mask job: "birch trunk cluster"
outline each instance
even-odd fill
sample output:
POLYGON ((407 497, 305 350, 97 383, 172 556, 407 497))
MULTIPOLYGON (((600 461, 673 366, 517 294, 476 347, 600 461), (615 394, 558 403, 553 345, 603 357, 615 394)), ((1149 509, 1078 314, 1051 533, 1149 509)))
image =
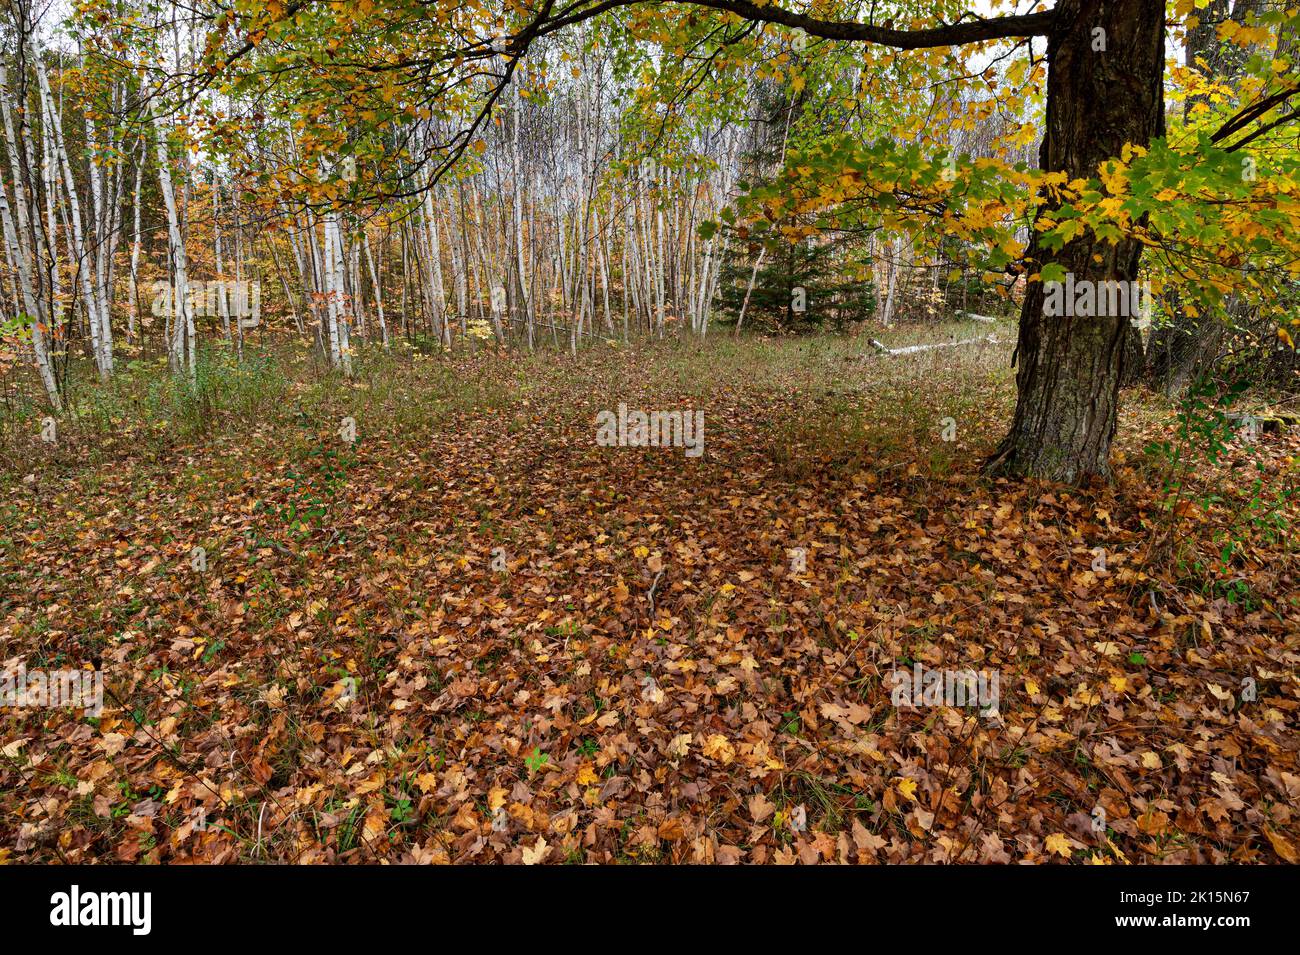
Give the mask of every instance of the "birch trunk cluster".
MULTIPOLYGON (((282 118, 258 119, 257 132, 236 154, 216 148, 197 131, 191 78, 204 46, 196 25, 158 21, 161 41, 154 66, 102 88, 95 110, 71 101, 65 72, 78 66, 77 54, 45 48, 27 23, 17 55, 0 56, 0 110, 4 139, 0 168, 0 219, 6 310, 30 327, 30 357, 51 408, 63 407, 69 355, 86 355, 102 381, 114 373, 116 348, 165 354, 173 374, 196 384, 204 345, 226 344, 242 358, 248 334, 261 335, 263 311, 277 329, 310 340, 329 369, 352 376, 358 347, 404 340, 420 349, 545 346, 576 352, 594 341, 709 334, 726 250, 723 232, 700 233, 736 200, 749 136, 745 122, 691 122, 674 131, 670 149, 621 123, 627 86, 616 78, 612 52, 588 41, 589 24, 578 26, 566 50, 582 80, 535 99, 536 77, 502 51, 497 66, 511 77, 481 134, 481 150, 436 178, 429 158, 454 136, 455 128, 427 120, 400 131, 409 193, 386 202, 317 202, 321 185, 366 188, 368 169, 345 152, 320 159, 303 129, 282 118), (302 189, 259 195, 258 172, 270 168, 293 169, 302 189)), ((900 266, 911 250, 881 242, 878 259, 886 317, 892 315, 900 266)), ((214 91, 204 108, 226 116, 251 115, 252 106, 214 91)), ((788 110, 780 135, 783 158, 790 125, 788 110)))

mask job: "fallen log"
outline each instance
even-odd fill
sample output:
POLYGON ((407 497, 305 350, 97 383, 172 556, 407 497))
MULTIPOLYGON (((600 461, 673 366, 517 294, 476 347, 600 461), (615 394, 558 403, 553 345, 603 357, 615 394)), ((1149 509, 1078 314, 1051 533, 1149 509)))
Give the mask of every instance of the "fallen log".
MULTIPOLYGON (((931 350, 976 344, 999 344, 998 340, 993 334, 985 337, 965 340, 906 346, 891 349, 874 339, 869 339, 869 343, 879 354, 887 356, 894 356, 917 353, 931 350)), ((869 357, 863 354, 862 359, 869 357)))

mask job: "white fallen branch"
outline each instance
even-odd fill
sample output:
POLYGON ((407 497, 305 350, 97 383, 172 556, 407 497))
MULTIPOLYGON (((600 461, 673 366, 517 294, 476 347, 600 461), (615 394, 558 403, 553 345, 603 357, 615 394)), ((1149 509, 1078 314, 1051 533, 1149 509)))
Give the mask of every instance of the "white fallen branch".
POLYGON ((969 312, 957 312, 960 317, 970 320, 988 324, 996 324, 998 319, 969 312))
POLYGON ((878 352, 883 355, 894 356, 917 353, 931 350, 976 344, 999 344, 998 339, 991 335, 985 337, 965 340, 906 346, 891 349, 874 339, 869 339, 869 344, 878 352))

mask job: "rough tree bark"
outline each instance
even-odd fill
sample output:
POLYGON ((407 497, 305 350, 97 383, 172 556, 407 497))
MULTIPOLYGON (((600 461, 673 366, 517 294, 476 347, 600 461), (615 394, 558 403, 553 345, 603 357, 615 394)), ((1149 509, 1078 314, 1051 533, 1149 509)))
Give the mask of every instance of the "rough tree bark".
MULTIPOLYGON (((1039 161, 1044 170, 1065 172, 1070 178, 1094 176, 1101 161, 1120 155, 1124 144, 1144 145, 1163 132, 1164 5, 1147 0, 1061 0, 1048 41, 1050 64, 1045 136, 1039 161), (1104 37, 1104 49, 1095 49, 1098 37, 1104 37)), ((1045 317, 1043 283, 1031 283, 1023 305, 1016 352, 1018 399, 1011 429, 988 464, 989 473, 1039 477, 1071 483, 1109 474, 1109 448, 1116 429, 1119 391, 1127 360, 1128 317, 1045 317)), ((1087 234, 1054 254, 1038 246, 1036 230, 1027 255, 1034 268, 1056 261, 1080 281, 1136 281, 1141 250, 1139 243, 1127 239, 1112 245, 1087 234)))

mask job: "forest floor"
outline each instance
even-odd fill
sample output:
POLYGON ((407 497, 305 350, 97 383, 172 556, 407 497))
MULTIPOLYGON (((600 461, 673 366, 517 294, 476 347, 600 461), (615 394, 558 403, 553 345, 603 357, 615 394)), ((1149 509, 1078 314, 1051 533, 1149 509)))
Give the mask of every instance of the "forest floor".
MULTIPOLYGON (((168 391, 151 363, 128 366, 112 388, 85 392, 51 444, 38 440, 39 420, 7 418, 0 467, 0 666, 37 671, 102 668, 105 700, 98 718, 70 708, 0 708, 0 861, 565 862, 1296 862, 1300 823, 1297 558, 1287 527, 1299 508, 1272 496, 1294 484, 1300 429, 1226 440, 1216 463, 1179 435, 1178 408, 1139 389, 1126 394, 1111 486, 1080 489, 982 479, 978 466, 1006 427, 1015 398, 1007 342, 879 358, 861 337, 633 347, 599 344, 578 357, 361 355, 353 384, 320 375, 277 352, 204 366, 198 399, 168 391), (705 450, 597 446, 596 414, 628 409, 704 411, 705 450), (919 667, 997 673, 997 712, 957 705, 894 705, 890 673, 919 667)), ((952 326, 930 337, 987 335, 990 329, 952 326)), ((888 344, 924 338, 898 328, 888 344)))

